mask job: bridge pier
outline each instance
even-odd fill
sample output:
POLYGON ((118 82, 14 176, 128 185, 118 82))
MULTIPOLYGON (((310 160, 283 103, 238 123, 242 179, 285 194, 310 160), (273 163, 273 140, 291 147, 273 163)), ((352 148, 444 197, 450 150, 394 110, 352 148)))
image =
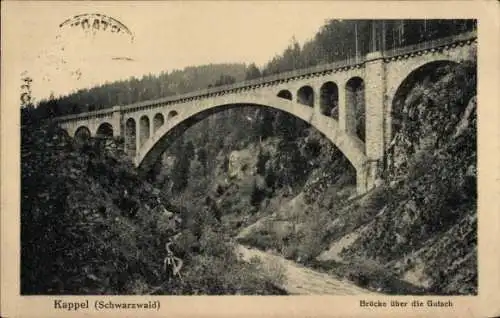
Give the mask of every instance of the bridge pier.
MULTIPOLYGON (((338 97, 339 117, 338 122, 339 120, 339 126, 341 130, 348 133, 352 133, 352 127, 355 126, 355 119, 353 113, 352 115, 353 110, 348 108, 347 101, 347 96, 346 87, 345 83, 338 83, 338 97)), ((355 135, 355 130, 354 133, 355 135)))
POLYGON ((363 166, 356 169, 356 188, 358 194, 363 194, 375 187, 376 181, 379 177, 382 171, 381 168, 380 161, 372 160, 368 160, 363 166))
POLYGON ((113 128, 113 137, 121 137, 123 136, 122 125, 122 120, 121 107, 119 106, 114 106, 112 115, 111 124, 113 128))
POLYGON ((314 109, 315 115, 320 115, 321 113, 321 105, 320 107, 321 101, 321 89, 318 87, 314 86, 313 89, 314 90, 313 92, 315 97, 314 100, 314 109))
POLYGON ((386 79, 385 68, 382 52, 374 52, 367 55, 367 61, 365 65, 365 97, 366 99, 365 116, 366 129, 365 134, 366 138, 365 143, 365 148, 366 154, 369 160, 368 166, 367 185, 367 191, 374 186, 376 179, 380 176, 382 167, 379 162, 383 161, 385 155, 384 138, 384 125, 385 93, 386 89, 385 85, 386 79))
POLYGON ((149 138, 151 138, 154 134, 155 130, 155 126, 154 119, 150 119, 149 132, 149 138))
POLYGON ((137 156, 137 152, 138 154, 140 147, 141 149, 141 129, 140 118, 138 118, 135 122, 135 148, 134 157, 137 156))
POLYGON ((361 168, 358 168, 356 171, 356 191, 358 195, 363 194, 367 191, 368 186, 367 185, 367 172, 365 167, 361 168))

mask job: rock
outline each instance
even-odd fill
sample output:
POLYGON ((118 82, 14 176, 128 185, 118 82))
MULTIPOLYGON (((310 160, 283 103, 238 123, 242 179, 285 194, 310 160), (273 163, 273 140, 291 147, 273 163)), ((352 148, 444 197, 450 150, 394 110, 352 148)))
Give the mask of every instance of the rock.
POLYGON ((399 180, 392 180, 389 185, 392 189, 393 188, 397 187, 400 182, 399 180))
POLYGON ((469 102, 464 112, 460 121, 456 127, 455 134, 454 132, 453 138, 457 138, 459 136, 466 130, 469 125, 471 120, 472 120, 471 116, 474 112, 476 110, 477 102, 476 96, 474 96, 469 102))
POLYGON ((265 181, 265 178, 259 175, 257 175, 253 178, 255 178, 255 184, 257 189, 260 190, 265 190, 267 189, 267 185, 265 181))
POLYGON ((384 184, 384 180, 381 178, 377 178, 374 183, 375 187, 379 187, 383 185, 384 184))
POLYGON ((254 175, 256 170, 257 156, 253 153, 252 149, 243 149, 243 150, 231 152, 229 157, 228 172, 229 177, 239 180, 243 179, 247 175, 254 175))
POLYGON ((396 240, 397 244, 403 244, 407 242, 407 239, 403 236, 398 233, 395 233, 396 240))

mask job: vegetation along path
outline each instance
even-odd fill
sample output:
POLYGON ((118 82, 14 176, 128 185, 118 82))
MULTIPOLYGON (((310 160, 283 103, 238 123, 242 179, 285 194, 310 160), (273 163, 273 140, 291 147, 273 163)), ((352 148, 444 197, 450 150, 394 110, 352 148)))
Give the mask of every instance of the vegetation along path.
POLYGON ((279 256, 253 248, 249 248, 242 245, 237 245, 236 249, 238 254, 244 260, 249 261, 253 258, 258 258, 266 270, 273 271, 272 275, 280 275, 280 271, 284 273, 283 286, 278 286, 284 289, 290 294, 299 294, 310 295, 308 294, 339 295, 376 294, 369 290, 361 288, 347 281, 337 279, 327 274, 318 272, 304 267, 294 262, 279 256))

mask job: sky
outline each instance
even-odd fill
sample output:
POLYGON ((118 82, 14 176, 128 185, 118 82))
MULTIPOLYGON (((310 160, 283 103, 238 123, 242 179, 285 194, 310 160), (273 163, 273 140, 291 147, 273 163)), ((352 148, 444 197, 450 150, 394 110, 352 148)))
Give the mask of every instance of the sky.
POLYGON ((324 23, 332 17, 332 10, 326 10, 323 2, 209 2, 158 2, 141 3, 125 2, 120 3, 104 2, 83 4, 62 2, 10 2, 6 11, 7 41, 11 46, 8 52, 15 52, 14 60, 20 83, 22 74, 32 77, 32 94, 36 101, 47 97, 52 93, 57 96, 79 89, 134 76, 138 77, 150 73, 154 74, 195 65, 231 62, 255 63, 261 67, 274 56, 280 53, 290 44, 293 37, 301 44, 312 38, 324 23), (131 31, 133 37, 124 32, 112 33, 110 29, 87 33, 79 26, 59 25, 77 14, 103 14, 119 21, 131 31))

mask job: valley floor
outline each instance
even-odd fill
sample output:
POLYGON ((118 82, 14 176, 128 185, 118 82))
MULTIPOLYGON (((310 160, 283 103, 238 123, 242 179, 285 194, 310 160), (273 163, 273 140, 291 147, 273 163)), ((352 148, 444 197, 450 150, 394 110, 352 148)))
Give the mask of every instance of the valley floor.
POLYGON ((254 257, 259 258, 263 265, 271 270, 279 268, 284 270, 285 278, 282 286, 289 294, 316 295, 347 295, 370 294, 376 294, 376 293, 366 289, 361 288, 348 281, 337 279, 327 274, 315 271, 302 266, 294 262, 279 256, 253 248, 249 248, 242 245, 237 245, 236 249, 239 256, 244 260, 249 261, 254 257))

